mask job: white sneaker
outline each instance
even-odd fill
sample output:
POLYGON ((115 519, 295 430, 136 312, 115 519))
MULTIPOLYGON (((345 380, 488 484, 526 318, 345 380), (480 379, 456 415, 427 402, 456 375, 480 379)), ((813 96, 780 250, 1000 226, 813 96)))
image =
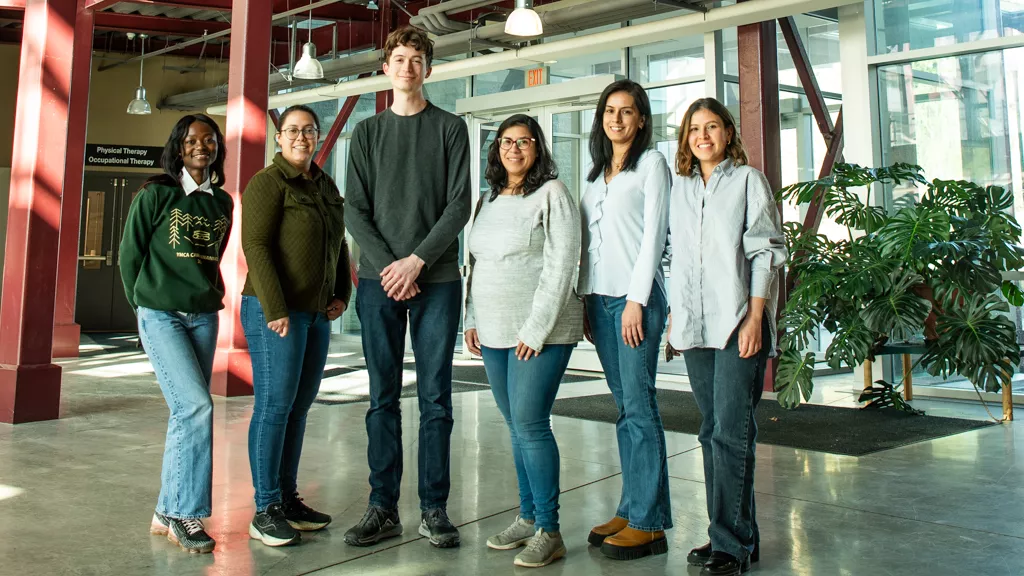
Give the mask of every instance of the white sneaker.
POLYGON ((540 528, 529 542, 526 549, 515 557, 514 564, 517 566, 535 568, 545 566, 566 555, 566 550, 560 533, 550 533, 540 528))
POLYGON ((487 546, 492 549, 499 550, 511 550, 527 544, 536 534, 536 530, 534 522, 527 521, 518 516, 516 520, 507 528, 497 535, 488 538, 487 542, 487 546))

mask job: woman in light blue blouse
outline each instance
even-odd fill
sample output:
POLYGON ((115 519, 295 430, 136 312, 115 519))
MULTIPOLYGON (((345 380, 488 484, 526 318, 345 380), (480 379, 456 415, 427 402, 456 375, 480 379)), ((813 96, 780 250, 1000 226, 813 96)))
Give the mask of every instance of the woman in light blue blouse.
POLYGON ((616 430, 624 485, 615 518, 591 531, 589 541, 610 558, 626 560, 668 552, 664 530, 672 527, 664 432, 656 400, 655 377, 667 306, 661 259, 666 243, 671 172, 663 155, 652 149, 653 120, 647 95, 638 83, 623 79, 608 86, 599 100, 589 144, 593 164, 581 202, 582 254, 578 294, 585 296, 587 336, 594 344, 618 408, 616 430))
POLYGON ((687 111, 680 127, 675 180, 671 197, 672 267, 670 346, 683 352, 690 383, 703 420, 698 437, 703 450, 710 542, 689 552, 688 563, 703 566, 702 576, 738 576, 758 560, 758 532, 755 516, 753 482, 756 429, 754 413, 761 395, 767 359, 775 353, 775 314, 778 301, 778 275, 787 258, 778 209, 765 175, 749 165, 731 113, 713 97, 696 100, 687 111))

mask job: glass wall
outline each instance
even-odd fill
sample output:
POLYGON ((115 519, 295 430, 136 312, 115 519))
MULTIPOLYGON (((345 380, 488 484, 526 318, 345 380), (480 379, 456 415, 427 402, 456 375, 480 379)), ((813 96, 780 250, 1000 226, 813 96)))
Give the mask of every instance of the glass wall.
MULTIPOLYGON (((1024 77, 1024 48, 980 50, 967 54, 953 54, 971 48, 972 41, 1021 35, 1024 28, 1024 2, 989 0, 940 1, 900 0, 874 1, 876 29, 875 46, 879 53, 903 52, 923 48, 933 48, 928 57, 895 64, 877 64, 878 125, 882 163, 906 162, 922 166, 928 179, 964 179, 983 185, 999 185, 1013 191, 1015 201, 1012 210, 1018 222, 1024 222, 1024 198, 1022 146, 1024 77), (946 46, 952 51, 948 56, 935 56, 946 46)), ((946 383, 919 370, 915 372, 915 384, 971 389, 968 382, 954 378, 946 383)), ((885 190, 885 200, 888 207, 901 197, 921 192, 907 185, 885 190)), ((1019 342, 1024 332, 1020 309, 1011 310, 1017 324, 1019 342)))
POLYGON ((1009 0, 875 0, 876 48, 880 54, 951 45, 992 38, 1021 35, 1024 31, 1024 2, 1009 0))

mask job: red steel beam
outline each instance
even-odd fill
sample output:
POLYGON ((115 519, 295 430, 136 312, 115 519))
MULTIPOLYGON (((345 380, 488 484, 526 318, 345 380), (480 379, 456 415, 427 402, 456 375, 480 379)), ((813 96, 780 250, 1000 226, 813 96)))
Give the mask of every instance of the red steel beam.
POLYGON ((34 0, 25 7, 25 38, 20 55, 11 172, 0 316, 0 422, 15 423, 55 419, 59 417, 61 380, 61 368, 51 362, 62 186, 68 137, 69 102, 75 45, 74 34, 77 13, 85 0, 34 0))
POLYGON ((85 9, 90 10, 96 12, 100 11, 119 3, 122 0, 87 0, 85 7, 85 9))
POLYGON ((53 358, 74 358, 79 356, 81 327, 75 321, 79 246, 85 151, 92 56, 94 11, 86 9, 78 11, 74 35, 74 48, 67 134, 68 138, 63 185, 59 238, 53 342, 53 358))
MULTIPOLYGON (((739 95, 740 99, 740 126, 750 165, 765 174, 773 191, 781 188, 781 136, 776 31, 774 21, 738 26, 739 95)), ((767 367, 764 382, 764 391, 774 391, 775 374, 778 364, 773 358, 767 367)), ((786 300, 786 282, 780 277, 780 312, 786 300)))
POLYGON ((227 182, 224 187, 234 199, 234 223, 221 267, 226 289, 225 306, 220 315, 220 325, 211 392, 223 396, 236 396, 252 394, 252 368, 246 340, 240 321, 241 290, 248 270, 241 247, 241 194, 252 176, 265 166, 266 124, 269 73, 267 64, 271 42, 271 4, 263 0, 234 0, 231 17, 234 32, 232 42, 235 48, 230 58, 226 134, 227 159, 225 169, 227 182))
POLYGON ((268 114, 271 121, 276 130, 280 130, 280 114, 277 109, 269 109, 268 114))
MULTIPOLYGON (((841 161, 843 144, 843 132, 842 109, 840 109, 829 143, 828 148, 819 173, 818 178, 824 178, 830 174, 836 162, 841 161)), ((823 205, 824 189, 819 188, 808 207, 803 224, 803 229, 813 234, 817 232, 823 213, 823 205)))
POLYGON ((795 23, 795 19, 791 16, 784 18, 780 18, 778 22, 786 42, 794 64, 820 132, 824 137, 827 144, 832 138, 833 124, 811 63, 795 23))
MULTIPOLYGON (((317 165, 323 168, 324 164, 331 153, 338 139, 355 108, 359 100, 359 96, 349 96, 343 105, 314 160, 317 165)), ((369 74, 361 74, 358 78, 364 78, 369 76, 369 74)))

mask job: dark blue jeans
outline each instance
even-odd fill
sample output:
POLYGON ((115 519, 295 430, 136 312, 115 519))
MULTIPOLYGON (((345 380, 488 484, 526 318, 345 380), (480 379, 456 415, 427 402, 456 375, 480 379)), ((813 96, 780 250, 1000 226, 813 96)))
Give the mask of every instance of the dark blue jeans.
POLYGON ((622 337, 622 316, 626 303, 625 297, 590 295, 586 297, 586 308, 596 349, 618 409, 616 432, 622 472, 622 493, 616 515, 629 521, 629 527, 644 531, 661 531, 672 527, 665 435, 657 402, 655 385, 661 338, 665 328, 667 301, 661 289, 655 286, 643 311, 642 327, 644 339, 640 346, 633 348, 625 344, 622 337))
POLYGON ((308 411, 318 393, 324 370, 330 342, 329 322, 323 313, 289 312, 289 333, 283 338, 268 328, 262 307, 256 297, 243 296, 241 318, 252 361, 255 406, 249 429, 249 457, 257 511, 263 511, 270 505, 297 494, 297 475, 308 411))
POLYGON ((386 509, 397 509, 403 468, 403 451, 400 403, 406 328, 410 329, 415 362, 420 418, 418 445, 418 491, 422 510, 446 507, 450 489, 450 439, 454 422, 452 408, 452 362, 460 317, 462 281, 420 284, 421 292, 409 300, 398 302, 388 297, 379 281, 364 279, 358 283, 356 306, 361 325, 362 344, 370 381, 370 405, 366 417, 371 493, 369 503, 386 509))
POLYGON ((759 536, 755 515, 754 490, 755 449, 757 430, 754 413, 761 396, 771 337, 769 325, 765 320, 762 330, 762 350, 753 357, 745 359, 739 357, 738 330, 734 332, 724 349, 694 348, 683 352, 690 383, 703 419, 698 438, 702 446, 705 477, 707 508, 710 520, 709 534, 713 549, 742 559, 751 554, 759 536))
POLYGON ((514 349, 496 349, 481 347, 486 372, 496 402, 509 427, 520 496, 520 515, 523 519, 535 521, 536 526, 550 532, 559 532, 558 510, 560 455, 550 421, 553 403, 575 345, 546 345, 539 356, 523 362, 517 359, 514 349))

